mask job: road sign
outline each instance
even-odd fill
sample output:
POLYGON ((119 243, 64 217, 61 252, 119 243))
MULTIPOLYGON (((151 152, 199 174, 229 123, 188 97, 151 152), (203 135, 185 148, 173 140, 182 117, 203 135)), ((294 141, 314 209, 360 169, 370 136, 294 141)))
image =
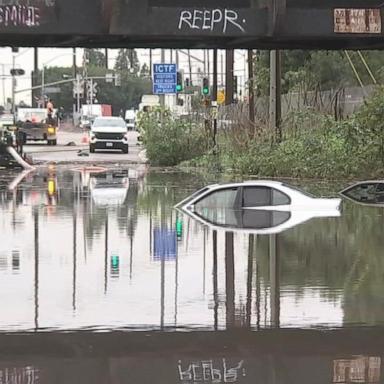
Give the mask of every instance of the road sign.
POLYGON ((177 94, 176 88, 177 82, 177 68, 176 64, 153 64, 153 94, 177 94))
POLYGON ((56 94, 61 93, 61 88, 59 87, 45 87, 44 89, 45 93, 50 94, 56 94))
POLYGON ((154 246, 153 249, 153 261, 160 261, 165 260, 169 261, 176 260, 177 256, 177 234, 175 230, 165 229, 159 228, 155 228, 153 231, 154 246))
POLYGON ((225 100, 225 91, 223 90, 219 90, 217 94, 217 103, 221 105, 222 104, 224 104, 225 100))
POLYGON ((105 75, 105 79, 107 83, 113 83, 114 81, 114 77, 116 76, 112 73, 108 73, 105 75))

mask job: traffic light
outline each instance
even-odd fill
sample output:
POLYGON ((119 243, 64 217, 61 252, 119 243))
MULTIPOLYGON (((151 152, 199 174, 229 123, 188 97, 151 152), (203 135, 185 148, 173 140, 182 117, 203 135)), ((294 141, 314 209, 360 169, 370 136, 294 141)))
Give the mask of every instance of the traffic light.
POLYGON ((111 274, 113 277, 117 277, 119 276, 120 268, 120 263, 119 256, 117 255, 112 255, 111 258, 111 274))
POLYGON ((54 179, 49 179, 48 182, 47 191, 48 189, 48 195, 51 196, 55 195, 56 193, 56 183, 54 179))
POLYGON ((177 240, 181 240, 182 239, 183 229, 183 223, 181 219, 179 218, 177 218, 176 221, 176 230, 177 240))
POLYGON ((233 86, 234 94, 238 94, 238 76, 234 76, 233 81, 233 86))
POLYGON ((209 85, 209 79, 207 78, 203 78, 203 86, 202 91, 203 95, 207 96, 207 94, 208 96, 210 92, 209 85))
POLYGON ((180 71, 177 72, 177 77, 176 90, 178 93, 183 91, 184 86, 183 85, 183 73, 180 71))
POLYGON ((25 74, 25 70, 21 69, 11 69, 10 72, 11 75, 14 76, 23 76, 25 74))

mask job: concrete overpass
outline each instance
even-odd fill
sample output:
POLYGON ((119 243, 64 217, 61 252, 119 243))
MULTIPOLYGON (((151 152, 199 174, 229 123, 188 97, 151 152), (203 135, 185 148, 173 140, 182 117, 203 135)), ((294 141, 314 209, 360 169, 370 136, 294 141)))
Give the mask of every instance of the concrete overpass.
POLYGON ((102 47, 227 48, 254 48, 363 49, 378 49, 384 46, 382 27, 383 9, 382 0, 182 0, 0 0, 0 46, 44 46, 67 47, 71 46, 102 47))

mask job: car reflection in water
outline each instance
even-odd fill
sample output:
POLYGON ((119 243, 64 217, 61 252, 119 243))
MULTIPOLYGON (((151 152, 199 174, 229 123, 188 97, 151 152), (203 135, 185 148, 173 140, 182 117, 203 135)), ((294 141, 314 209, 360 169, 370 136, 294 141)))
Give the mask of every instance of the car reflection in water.
POLYGON ((124 204, 129 188, 129 180, 127 171, 121 170, 118 171, 95 173, 90 176, 90 190, 93 201, 97 206, 115 206, 124 204))
POLYGON ((208 186, 198 191, 175 206, 202 223, 214 227, 230 230, 242 229, 263 234, 275 234, 297 225, 315 217, 340 217, 340 209, 341 198, 317 198, 295 188, 280 182, 272 181, 249 181, 247 182, 208 186))
POLYGON ((371 181, 362 181, 347 187, 340 192, 341 195, 352 201, 363 205, 380 206, 384 206, 384 180, 373 180, 371 181))

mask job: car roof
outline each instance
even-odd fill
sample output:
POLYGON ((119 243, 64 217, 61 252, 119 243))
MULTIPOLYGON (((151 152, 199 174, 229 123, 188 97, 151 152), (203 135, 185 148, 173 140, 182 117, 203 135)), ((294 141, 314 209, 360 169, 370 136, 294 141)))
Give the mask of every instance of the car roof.
POLYGON ((122 117, 112 116, 99 116, 95 118, 95 120, 97 119, 101 119, 99 120, 103 119, 114 120, 118 120, 122 119, 122 117))
POLYGON ((239 186, 250 185, 254 185, 259 186, 257 185, 268 186, 279 186, 283 185, 283 183, 279 181, 271 180, 250 180, 246 181, 229 183, 221 183, 209 185, 205 188, 211 188, 209 189, 217 188, 234 187, 239 186))

